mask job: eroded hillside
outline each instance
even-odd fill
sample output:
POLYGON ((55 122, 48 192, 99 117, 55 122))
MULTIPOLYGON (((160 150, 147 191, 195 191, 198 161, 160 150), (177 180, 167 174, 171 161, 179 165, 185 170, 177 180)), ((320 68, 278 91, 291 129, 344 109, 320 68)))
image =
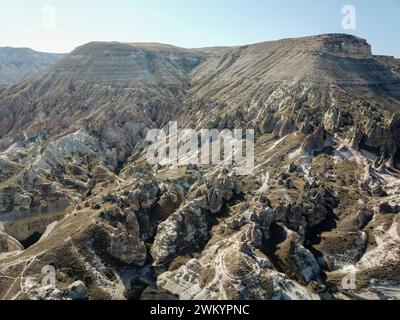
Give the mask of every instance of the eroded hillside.
POLYGON ((367 41, 352 36, 335 34, 269 42, 241 47, 188 50, 160 44, 91 43, 79 48, 41 74, 9 88, 0 95, 0 299, 155 299, 344 299, 399 298, 400 242, 399 232, 400 194, 399 148, 400 144, 400 94, 399 61, 393 58, 373 56, 367 41), (151 166, 146 160, 146 133, 152 128, 165 128, 170 121, 177 121, 180 128, 255 129, 255 169, 248 175, 239 175, 237 166, 189 165, 177 167, 169 163, 151 166), (40 287, 42 267, 52 265, 57 273, 57 289, 40 287), (343 287, 344 279, 354 279, 355 286, 343 287))

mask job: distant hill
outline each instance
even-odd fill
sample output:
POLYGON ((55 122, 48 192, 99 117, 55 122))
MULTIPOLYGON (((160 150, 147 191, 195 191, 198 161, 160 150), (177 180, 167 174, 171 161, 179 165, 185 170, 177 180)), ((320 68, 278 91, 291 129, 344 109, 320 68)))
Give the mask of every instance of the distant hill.
MULTIPOLYGON (((253 300, 325 300, 371 299, 394 300, 399 298, 400 262, 400 62, 392 57, 374 56, 367 41, 351 35, 330 34, 294 39, 287 39, 237 47, 190 49, 152 43, 91 42, 78 48, 41 72, 0 91, 0 299, 80 299, 103 300, 112 299, 253 300), (166 159, 156 164, 148 162, 149 145, 160 157, 167 148, 172 159, 171 145, 151 145, 146 138, 152 128, 169 130, 169 143, 175 136, 167 125, 176 120, 179 130, 179 157, 182 161, 199 158, 193 139, 187 151, 188 129, 213 129, 235 133, 236 129, 254 129, 254 168, 241 175, 241 161, 179 165, 166 159), (57 288, 40 288, 42 267, 53 265, 57 272, 57 288)), ((220 146, 218 142, 213 144, 214 155, 222 154, 220 146)), ((237 144, 235 150, 242 154, 243 144, 237 144)))
POLYGON ((37 52, 28 48, 22 48, 0 47, 0 89, 2 89, 16 83, 26 77, 32 75, 36 74, 60 59, 65 55, 59 54, 37 52))

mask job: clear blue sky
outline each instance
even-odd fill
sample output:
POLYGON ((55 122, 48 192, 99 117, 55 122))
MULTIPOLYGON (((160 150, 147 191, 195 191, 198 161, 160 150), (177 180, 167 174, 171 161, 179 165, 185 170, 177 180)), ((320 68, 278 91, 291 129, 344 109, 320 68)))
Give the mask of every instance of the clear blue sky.
POLYGON ((220 0, 33 0, 0 0, 0 46, 29 47, 37 50, 55 52, 69 52, 78 46, 91 41, 154 42, 168 43, 184 47, 197 47, 246 44, 283 38, 328 33, 351 33, 367 39, 373 46, 374 53, 400 56, 400 0, 220 0), (356 8, 357 21, 355 30, 343 30, 342 25, 342 7, 349 4, 356 8), (49 5, 54 6, 56 15, 55 23, 46 24, 48 13, 44 8, 49 5))

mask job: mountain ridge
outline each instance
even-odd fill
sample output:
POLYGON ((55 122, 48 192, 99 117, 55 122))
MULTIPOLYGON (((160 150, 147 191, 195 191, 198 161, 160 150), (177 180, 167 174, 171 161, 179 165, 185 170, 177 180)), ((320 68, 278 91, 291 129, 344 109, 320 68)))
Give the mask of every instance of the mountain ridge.
POLYGON ((38 73, 61 58, 64 54, 59 54, 47 53, 35 51, 29 48, 0 47, 0 88, 4 89, 5 88, 20 81, 24 78, 38 73))
MULTIPOLYGON (((335 53, 350 52, 351 58, 338 57, 339 64, 333 61, 332 70, 337 70, 331 77, 347 77, 345 73, 341 76, 337 71, 346 68, 358 68, 354 64, 352 58, 357 57, 354 61, 359 64, 362 71, 364 61, 368 64, 373 57, 370 51, 370 47, 365 41, 353 36, 332 34, 297 39, 287 39, 275 42, 265 42, 258 44, 239 47, 228 48, 207 53, 200 53, 196 50, 184 49, 168 45, 143 43, 133 44, 95 42, 79 47, 56 64, 42 79, 36 76, 35 85, 42 86, 45 90, 47 81, 65 83, 63 90, 68 89, 69 83, 91 82, 105 85, 109 83, 114 85, 121 81, 118 86, 131 85, 135 80, 140 85, 152 85, 159 83, 174 85, 183 81, 194 86, 200 85, 197 89, 201 92, 201 83, 208 85, 209 78, 201 79, 201 69, 204 69, 208 78, 212 73, 207 68, 213 69, 217 65, 226 69, 234 63, 235 55, 239 57, 241 52, 247 55, 241 59, 245 64, 247 59, 250 64, 246 66, 248 74, 238 74, 237 84, 245 77, 255 79, 261 78, 261 81, 292 79, 300 80, 304 77, 308 77, 317 85, 330 84, 326 75, 334 71, 319 69, 332 58, 318 58, 313 52, 319 52, 319 56, 326 51, 325 47, 335 53), (279 61, 284 57, 287 61, 283 65, 274 64, 273 58, 279 61), (176 60, 178 56, 167 58, 172 54, 179 54, 181 61, 176 60), (66 80, 55 79, 59 73, 66 80), (325 78, 316 78, 318 73, 323 74, 325 78), (269 52, 271 62, 264 57, 269 52), (223 61, 215 56, 226 56, 223 61), (275 47, 283 52, 277 55, 275 47), (157 62, 151 61, 154 57, 161 60, 157 62), (313 47, 303 41, 315 43, 313 47), (259 71, 252 70, 252 63, 259 71), (120 60, 112 61, 112 56, 116 57, 120 60), (342 50, 343 41, 348 41, 342 50), (65 78, 65 69, 70 76, 65 78), (299 50, 306 52, 306 56, 299 52, 299 50), (293 67, 287 67, 290 62, 293 67), (166 53, 159 53, 162 49, 166 53), (110 53, 106 50, 115 50, 110 53), (116 67, 113 63, 120 64, 116 67), (318 61, 323 59, 324 63, 318 61)), ((235 73, 230 72, 226 77, 230 93, 234 92, 235 73)), ((389 78, 389 73, 379 64, 375 63, 375 68, 396 85, 397 78, 389 78)), ((349 75, 349 81, 363 82, 364 75, 360 75, 355 81, 349 75)), ((2 96, 13 95, 13 89, 9 88, 2 96)), ((25 85, 20 83, 16 88, 17 91, 25 85)), ((215 91, 218 86, 214 86, 212 90, 205 89, 209 92, 215 91)), ((219 83, 226 81, 217 77, 219 83)), ((26 84, 33 83, 27 80, 26 84)))
POLYGON ((8 88, 0 94, 0 269, 8 275, 0 278, 0 298, 43 299, 255 299, 334 300, 383 298, 396 300, 400 266, 400 94, 399 61, 389 57, 374 56, 367 41, 350 35, 331 34, 227 48, 184 49, 160 44, 130 44, 94 42, 80 47, 41 73, 8 88), (237 163, 227 166, 199 165, 149 164, 145 155, 150 142, 145 138, 150 129, 168 129, 169 121, 177 121, 179 128, 230 130, 250 128, 255 130, 255 168, 247 175, 239 175, 237 163), (55 266, 60 287, 41 290, 37 274, 46 264, 55 266), (342 280, 349 276, 349 270, 354 270, 358 282, 355 289, 343 289, 342 280))

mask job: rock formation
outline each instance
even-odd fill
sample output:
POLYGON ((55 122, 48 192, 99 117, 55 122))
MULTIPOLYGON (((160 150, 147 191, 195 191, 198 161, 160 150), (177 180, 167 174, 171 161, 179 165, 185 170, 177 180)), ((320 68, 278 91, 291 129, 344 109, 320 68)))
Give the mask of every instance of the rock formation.
POLYGON ((45 69, 50 65, 61 59, 65 55, 61 54, 57 54, 37 52, 27 48, 18 48, 2 47, 0 50, 0 89, 3 89, 16 83, 29 76, 37 74, 45 69))
POLYGON ((349 35, 331 34, 227 48, 184 49, 158 44, 90 43, 78 48, 41 73, 7 88, 0 95, 0 299, 224 299, 398 299, 400 260, 400 169, 399 165, 400 95, 399 61, 394 58, 373 56, 369 45, 365 40, 349 35), (255 129, 255 167, 248 175, 240 175, 238 164, 180 165, 167 161, 153 165, 146 160, 148 142, 144 140, 150 129, 167 129, 169 121, 177 121, 179 129, 255 129), (56 287, 41 287, 41 271, 50 269, 56 271, 56 287), (343 279, 354 273, 357 279, 355 288, 343 287, 343 279))

